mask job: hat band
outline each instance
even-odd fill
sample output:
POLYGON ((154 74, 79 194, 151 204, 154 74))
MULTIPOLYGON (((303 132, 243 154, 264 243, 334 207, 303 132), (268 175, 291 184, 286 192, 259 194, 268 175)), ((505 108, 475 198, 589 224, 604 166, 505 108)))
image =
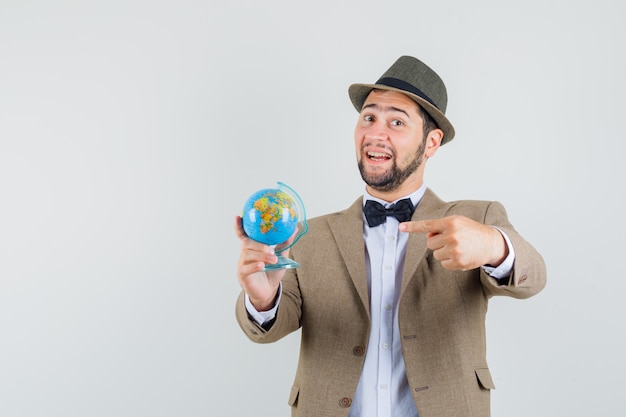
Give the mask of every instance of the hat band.
POLYGON ((399 79, 390 77, 385 77, 378 80, 376 84, 384 85, 386 86, 395 88, 409 92, 418 96, 425 100, 440 110, 438 106, 424 93, 419 89, 409 83, 399 79))

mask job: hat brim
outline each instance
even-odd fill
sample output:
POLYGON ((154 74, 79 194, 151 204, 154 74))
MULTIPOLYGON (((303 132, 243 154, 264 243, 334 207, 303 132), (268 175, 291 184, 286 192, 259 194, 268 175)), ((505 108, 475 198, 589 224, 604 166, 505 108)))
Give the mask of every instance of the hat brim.
POLYGON ((423 98, 412 93, 404 90, 379 84, 352 84, 349 88, 349 96, 355 109, 360 112, 365 101, 370 92, 374 89, 379 89, 384 90, 395 91, 406 95, 421 105, 428 114, 432 117, 444 134, 442 140, 441 145, 445 144, 453 139, 455 135, 455 130, 451 123, 439 109, 423 98))

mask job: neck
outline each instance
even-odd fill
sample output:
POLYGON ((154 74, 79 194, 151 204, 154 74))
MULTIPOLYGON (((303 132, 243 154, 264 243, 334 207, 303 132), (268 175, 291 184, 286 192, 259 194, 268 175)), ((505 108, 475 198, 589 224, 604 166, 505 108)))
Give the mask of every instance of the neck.
POLYGON ((387 202, 392 202, 411 194, 419 189, 422 185, 421 182, 418 186, 408 187, 399 187, 398 189, 390 191, 381 191, 374 189, 368 185, 366 187, 367 192, 372 196, 387 202))
POLYGON ((422 176, 417 176, 413 177, 410 177, 397 188, 392 190, 379 190, 374 188, 369 185, 366 185, 366 189, 368 193, 372 196, 387 202, 392 202, 408 195, 418 190, 423 185, 423 181, 422 176))

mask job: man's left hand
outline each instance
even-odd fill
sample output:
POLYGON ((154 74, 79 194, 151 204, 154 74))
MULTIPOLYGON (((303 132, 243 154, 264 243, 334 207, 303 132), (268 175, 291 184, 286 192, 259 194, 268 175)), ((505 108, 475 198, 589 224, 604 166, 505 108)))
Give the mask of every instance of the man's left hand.
POLYGON ((441 262, 444 268, 452 270, 468 270, 484 266, 492 266, 496 267, 502 263, 508 254, 508 249, 502 234, 495 228, 475 221, 463 216, 455 215, 444 218, 400 223, 399 231, 413 233, 425 233, 427 238, 427 247, 432 250, 435 258, 441 262))

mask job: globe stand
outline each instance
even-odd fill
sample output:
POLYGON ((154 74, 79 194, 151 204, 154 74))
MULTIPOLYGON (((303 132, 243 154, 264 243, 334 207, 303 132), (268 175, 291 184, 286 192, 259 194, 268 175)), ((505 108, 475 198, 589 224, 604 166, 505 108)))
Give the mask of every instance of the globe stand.
POLYGON ((278 261, 274 264, 266 264, 263 271, 271 271, 283 269, 292 269, 297 268, 301 265, 295 261, 291 259, 278 254, 276 254, 278 261))
POLYGON ((250 197, 244 206, 242 221, 244 230, 249 237, 254 240, 272 247, 278 259, 275 264, 265 264, 264 271, 298 268, 300 265, 295 261, 280 254, 294 245, 302 236, 308 232, 308 227, 304 205, 298 194, 291 188, 282 182, 278 182, 278 188, 259 190, 250 197))

